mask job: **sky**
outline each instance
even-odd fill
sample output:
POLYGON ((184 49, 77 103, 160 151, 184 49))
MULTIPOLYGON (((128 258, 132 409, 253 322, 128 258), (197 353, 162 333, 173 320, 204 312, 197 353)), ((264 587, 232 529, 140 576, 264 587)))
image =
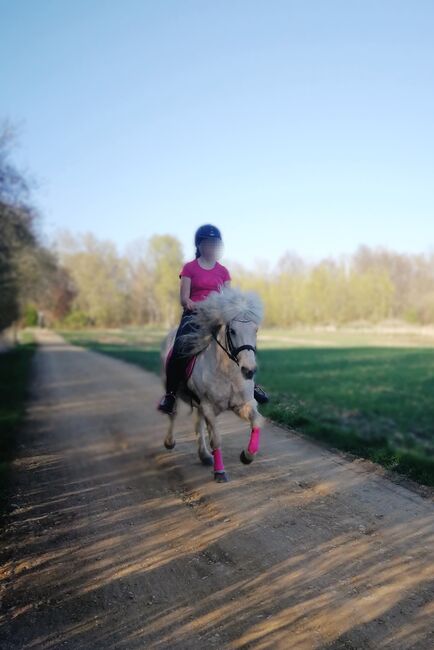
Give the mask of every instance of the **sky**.
POLYGON ((253 269, 260 259, 274 265, 285 251, 292 251, 309 261, 349 254, 360 244, 383 246, 402 252, 428 252, 434 250, 434 2, 421 0, 314 0, 211 0, 74 0, 0 0, 0 120, 7 119, 17 126, 18 143, 12 157, 19 167, 28 171, 37 183, 33 196, 43 215, 43 230, 48 241, 60 230, 94 233, 100 238, 113 240, 121 253, 129 242, 157 234, 172 234, 180 239, 187 260, 193 258, 193 232, 204 223, 213 223, 222 230, 226 257, 253 269))

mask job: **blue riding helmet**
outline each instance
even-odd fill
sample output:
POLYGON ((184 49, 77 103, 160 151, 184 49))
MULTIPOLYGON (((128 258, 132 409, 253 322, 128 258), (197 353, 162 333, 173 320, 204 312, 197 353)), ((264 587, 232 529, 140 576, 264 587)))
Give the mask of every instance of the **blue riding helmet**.
POLYGON ((213 239, 222 243, 222 238, 220 230, 217 227, 210 224, 205 224, 197 229, 195 235, 196 257, 200 257, 200 253, 198 247, 204 239, 213 239))

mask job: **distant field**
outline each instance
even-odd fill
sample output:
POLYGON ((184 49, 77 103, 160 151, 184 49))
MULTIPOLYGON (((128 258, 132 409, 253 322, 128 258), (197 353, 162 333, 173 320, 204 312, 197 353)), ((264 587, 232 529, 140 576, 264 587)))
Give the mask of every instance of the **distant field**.
MULTIPOLYGON (((411 329, 404 331, 345 329, 336 331, 317 329, 262 330, 258 343, 259 370, 257 380, 271 393, 272 403, 260 409, 264 415, 290 426, 330 445, 373 460, 428 485, 434 485, 434 331, 411 329)), ((69 341, 140 365, 154 372, 159 372, 159 345, 166 331, 149 328, 126 328, 113 330, 60 331, 69 341)))

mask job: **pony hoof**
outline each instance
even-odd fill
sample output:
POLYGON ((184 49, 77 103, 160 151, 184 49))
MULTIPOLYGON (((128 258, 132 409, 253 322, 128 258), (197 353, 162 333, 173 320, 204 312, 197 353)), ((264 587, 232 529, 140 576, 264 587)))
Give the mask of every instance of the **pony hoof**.
POLYGON ((250 464, 253 460, 253 458, 250 458, 246 455, 244 450, 243 450, 240 455, 240 461, 244 464, 250 464))
POLYGON ((228 482, 228 478, 225 472, 214 472, 214 479, 219 483, 228 482))
POLYGON ((174 440, 173 444, 169 444, 165 439, 164 444, 165 448, 169 450, 173 449, 175 447, 176 443, 174 440))
POLYGON ((208 466, 212 466, 214 462, 212 456, 201 456, 199 455, 200 460, 203 465, 208 466))

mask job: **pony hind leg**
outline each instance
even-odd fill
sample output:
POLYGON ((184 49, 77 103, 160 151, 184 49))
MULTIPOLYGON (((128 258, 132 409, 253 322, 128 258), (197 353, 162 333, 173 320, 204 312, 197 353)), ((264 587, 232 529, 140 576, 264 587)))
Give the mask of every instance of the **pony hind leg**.
POLYGON ((195 430, 198 446, 198 455, 200 460, 204 465, 208 466, 212 466, 214 461, 212 454, 208 450, 206 442, 205 433, 206 425, 204 417, 200 413, 197 409, 195 420, 195 430))
POLYGON ((216 427, 215 416, 211 408, 204 408, 203 404, 201 404, 201 412, 205 419, 210 439, 210 443, 212 450, 214 470, 214 479, 220 483, 229 481, 224 468, 221 445, 221 435, 216 427))
POLYGON ((169 415, 169 427, 166 436, 164 440, 164 446, 168 449, 170 450, 174 448, 176 444, 176 442, 174 434, 174 423, 176 416, 176 414, 171 414, 173 415, 169 415))

